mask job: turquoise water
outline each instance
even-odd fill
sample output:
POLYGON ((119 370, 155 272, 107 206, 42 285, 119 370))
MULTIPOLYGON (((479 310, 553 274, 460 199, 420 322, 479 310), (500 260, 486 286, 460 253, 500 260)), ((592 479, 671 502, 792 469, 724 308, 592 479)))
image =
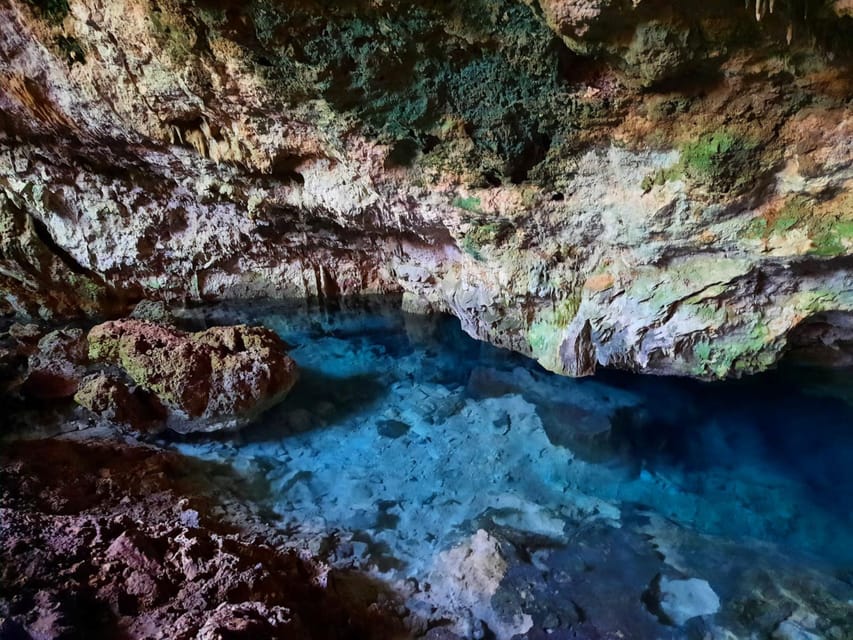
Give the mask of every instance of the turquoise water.
MULTIPOLYGON (((528 634, 587 629, 591 637, 627 629, 637 637, 767 637, 791 626, 817 637, 850 637, 853 629, 853 406, 849 372, 822 372, 790 368, 745 380, 713 384, 617 373, 576 380, 550 374, 529 360, 468 338, 452 318, 422 318, 391 311, 365 310, 309 313, 267 303, 246 307, 219 307, 195 314, 196 325, 242 322, 263 324, 277 331, 289 344, 303 376, 285 403, 235 438, 193 439, 171 443, 186 454, 230 464, 254 487, 250 498, 268 510, 277 524, 308 539, 337 532, 332 561, 367 568, 390 582, 408 579, 419 585, 444 579, 440 556, 481 530, 501 541, 508 567, 490 606, 499 609, 491 619, 463 596, 457 605, 479 614, 498 637, 508 610, 525 611, 528 634), (719 612, 678 624, 661 618, 643 595, 656 575, 707 580, 720 600, 719 612), (512 598, 525 591, 538 594, 536 604, 520 604, 512 598)), ((413 593, 412 608, 437 609, 429 597, 413 593)))

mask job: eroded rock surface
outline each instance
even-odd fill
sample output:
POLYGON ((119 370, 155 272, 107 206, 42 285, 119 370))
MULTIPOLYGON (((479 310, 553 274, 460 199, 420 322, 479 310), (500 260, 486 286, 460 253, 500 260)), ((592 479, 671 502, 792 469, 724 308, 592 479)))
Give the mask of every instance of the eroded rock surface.
POLYGON ((74 397, 75 402, 92 413, 110 422, 128 426, 138 431, 147 432, 157 432, 165 428, 167 412, 160 401, 153 395, 138 388, 132 390, 122 379, 102 373, 97 373, 86 377, 81 383, 74 397))
MULTIPOLYGON (((4 638, 102 637, 192 639, 255 638, 394 638, 402 626, 389 607, 375 602, 347 602, 336 593, 334 575, 321 563, 226 524, 211 513, 216 504, 198 493, 199 479, 212 470, 197 469, 191 461, 153 449, 106 443, 77 443, 49 440, 19 443, 4 448, 0 469, 0 628, 4 638)), ((359 597, 371 598, 369 588, 359 597)))
MULTIPOLYGON (((143 320, 129 319, 108 322, 95 327, 88 333, 88 355, 92 361, 117 366, 138 386, 154 395, 167 411, 166 424, 178 432, 233 430, 244 426, 260 413, 282 400, 297 380, 296 363, 285 354, 285 346, 275 333, 265 328, 242 326, 215 327, 193 334, 143 320)), ((129 410, 127 406, 121 407, 116 394, 130 398, 130 392, 120 383, 102 377, 94 379, 78 396, 78 402, 99 413, 129 410)))
POLYGON ((123 309, 142 298, 179 302, 259 296, 330 299, 353 294, 402 293, 407 310, 453 312, 471 335, 534 357, 551 370, 586 375, 601 365, 714 378, 765 370, 786 353, 790 332, 807 320, 830 323, 853 312, 851 253, 853 249, 853 118, 850 105, 853 20, 846 2, 771 3, 728 0, 673 5, 597 0, 305 3, 103 0, 5 0, 0 6, 0 229, 0 284, 7 309, 37 316, 123 309))
POLYGON ((74 395, 84 374, 87 360, 85 334, 82 329, 53 330, 40 338, 34 351, 28 358, 28 371, 21 390, 28 396, 39 399, 50 399, 67 398, 74 395))

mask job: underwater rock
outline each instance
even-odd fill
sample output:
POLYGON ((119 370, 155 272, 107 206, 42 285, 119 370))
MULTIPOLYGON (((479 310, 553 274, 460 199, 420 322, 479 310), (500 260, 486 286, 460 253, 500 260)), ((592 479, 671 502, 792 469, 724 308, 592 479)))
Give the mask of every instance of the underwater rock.
POLYGON ((136 384, 155 395, 168 410, 167 424, 169 428, 182 433, 201 431, 205 432, 238 429, 249 423, 259 414, 282 400, 296 382, 297 372, 295 362, 286 355, 284 345, 275 333, 265 328, 244 326, 216 327, 192 334, 146 321, 130 319, 108 322, 94 327, 88 334, 89 356, 91 360, 119 367, 136 384))
POLYGON ((492 596, 497 592, 509 566, 502 543, 494 536, 479 528, 471 537, 455 547, 439 554, 430 578, 430 590, 422 596, 432 606, 437 608, 455 622, 453 631, 465 637, 484 637, 484 626, 500 638, 509 638, 527 632, 532 626, 531 616, 518 612, 496 611, 492 605, 492 596))
POLYGON ((645 595, 644 600, 651 605, 652 612, 658 614, 662 622, 668 622, 680 627, 694 617, 714 614, 720 610, 720 601, 706 580, 694 578, 686 579, 671 579, 657 574, 645 595))
POLYGON ((404 422, 397 420, 381 420, 377 426, 377 433, 381 436, 393 439, 399 438, 408 433, 411 427, 404 422))
POLYGON ((820 640, 823 636, 813 632, 817 622, 817 617, 813 614, 807 614, 797 611, 787 619, 781 622, 777 628, 773 633, 772 640, 820 640))
POLYGON ((44 399, 68 398, 74 395, 84 374, 87 357, 85 336, 82 329, 64 329, 50 332, 39 340, 35 351, 29 358, 27 375, 22 386, 22 392, 33 398, 44 399))

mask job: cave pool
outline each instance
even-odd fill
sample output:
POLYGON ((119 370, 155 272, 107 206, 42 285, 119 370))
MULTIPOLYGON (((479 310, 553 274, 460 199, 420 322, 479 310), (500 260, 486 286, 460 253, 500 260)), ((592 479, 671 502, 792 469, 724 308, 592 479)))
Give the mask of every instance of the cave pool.
MULTIPOLYGON (((367 568, 377 576, 421 592, 444 579, 449 550, 483 536, 500 540, 508 566, 482 623, 471 623, 471 637, 487 637, 515 614, 547 634, 591 624, 604 638, 610 629, 633 628, 637 638, 771 637, 776 638, 853 637, 853 373, 784 366, 776 371, 740 380, 713 383, 612 372, 574 380, 547 372, 532 361, 467 337, 453 318, 416 316, 377 307, 307 312, 276 303, 243 303, 187 312, 190 323, 199 326, 243 322, 266 325, 282 335, 301 370, 301 378, 286 401, 237 436, 169 441, 168 445, 189 456, 227 464, 246 480, 246 495, 270 520, 307 540, 334 533, 333 563, 367 568), (654 603, 660 580, 705 580, 720 600, 719 612, 678 622, 654 603)), ((435 612, 437 603, 413 597, 411 606, 435 612)), ((477 600, 458 593, 458 600, 477 615, 477 600)))

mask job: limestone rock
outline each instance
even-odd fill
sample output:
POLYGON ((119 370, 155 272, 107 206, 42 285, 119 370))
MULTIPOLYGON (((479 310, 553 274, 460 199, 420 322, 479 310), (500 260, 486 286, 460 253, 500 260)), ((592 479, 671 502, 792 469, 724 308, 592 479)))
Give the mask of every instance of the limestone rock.
POLYGON ((87 360, 84 332, 80 329, 53 330, 39 340, 36 350, 29 358, 27 375, 21 390, 27 395, 34 398, 49 399, 67 398, 73 396, 85 371, 84 366, 87 360))
POLYGON ((174 322, 174 317, 168 307, 163 301, 147 300, 142 300, 134 306, 133 310, 129 316, 131 318, 166 324, 174 322))
POLYGON ((824 637, 815 632, 817 625, 817 616, 812 613, 805 612, 798 610, 793 613, 790 617, 782 621, 774 631, 772 637, 773 640, 819 640, 824 637))
POLYGON ((291 640, 351 637, 400 638, 401 623, 390 604, 382 604, 375 586, 356 596, 344 596, 333 588, 334 572, 308 555, 287 551, 276 531, 260 522, 226 487, 210 486, 211 470, 198 462, 153 448, 101 442, 74 442, 51 439, 13 443, 0 450, 0 574, 5 588, 0 592, 0 638, 53 638, 68 637, 209 639, 220 638, 287 638, 291 640), (187 511, 193 511, 192 525, 182 524, 187 511))
POLYGON ((832 4, 834 11, 840 16, 844 16, 853 17, 853 0, 835 0, 832 4))
POLYGON ((38 344, 38 342, 46 332, 43 328, 36 324, 32 323, 23 324, 21 323, 13 323, 9 328, 8 332, 10 337, 23 346, 35 348, 38 344))
POLYGON ((242 326, 216 327, 194 334, 188 334, 172 328, 141 320, 129 319, 108 322, 94 327, 88 334, 89 355, 92 360, 120 367, 140 387, 154 394, 168 410, 167 425, 178 432, 233 430, 242 427, 260 413, 283 399, 297 379, 296 364, 286 355, 283 343, 273 332, 263 328, 242 326))
POLYGON ((112 422, 129 426, 138 431, 155 432, 163 429, 167 415, 165 409, 155 396, 138 390, 131 391, 123 381, 99 372, 84 378, 74 396, 75 402, 100 417, 112 422))
POLYGON ((197 640, 219 640, 225 637, 229 638, 251 640, 255 638, 263 638, 288 640, 306 633, 288 609, 278 606, 270 607, 258 602, 245 602, 237 604, 223 603, 212 613, 198 633, 197 640))
POLYGON ((125 313, 133 300, 162 300, 169 305, 267 296, 325 301, 360 295, 402 295, 407 310, 454 313, 470 335, 529 356, 559 374, 588 375, 603 367, 708 378, 739 376, 771 368, 787 353, 790 333, 811 318, 853 315, 853 215, 853 119, 849 103, 853 34, 848 0, 803 15, 797 3, 719 3, 660 3, 605 0, 466 0, 460 3, 370 3, 246 4, 224 12, 184 0, 7 1, 0 8, 0 55, 8 62, 0 95, 0 306, 34 317, 125 313))
POLYGON ((681 626, 691 619, 699 616, 712 615, 720 610, 720 600, 707 581, 695 578, 685 579, 672 579, 657 575, 644 598, 651 607, 652 611, 657 613, 662 621, 681 626))
POLYGON ((497 592, 509 565, 503 554, 501 543, 496 537, 481 529, 457 546, 439 554, 435 562, 428 601, 435 607, 448 613, 450 619, 456 621, 453 631, 465 637, 484 637, 484 625, 499 637, 506 638, 527 632, 532 626, 531 616, 520 613, 508 616, 492 607, 492 596, 497 592))

